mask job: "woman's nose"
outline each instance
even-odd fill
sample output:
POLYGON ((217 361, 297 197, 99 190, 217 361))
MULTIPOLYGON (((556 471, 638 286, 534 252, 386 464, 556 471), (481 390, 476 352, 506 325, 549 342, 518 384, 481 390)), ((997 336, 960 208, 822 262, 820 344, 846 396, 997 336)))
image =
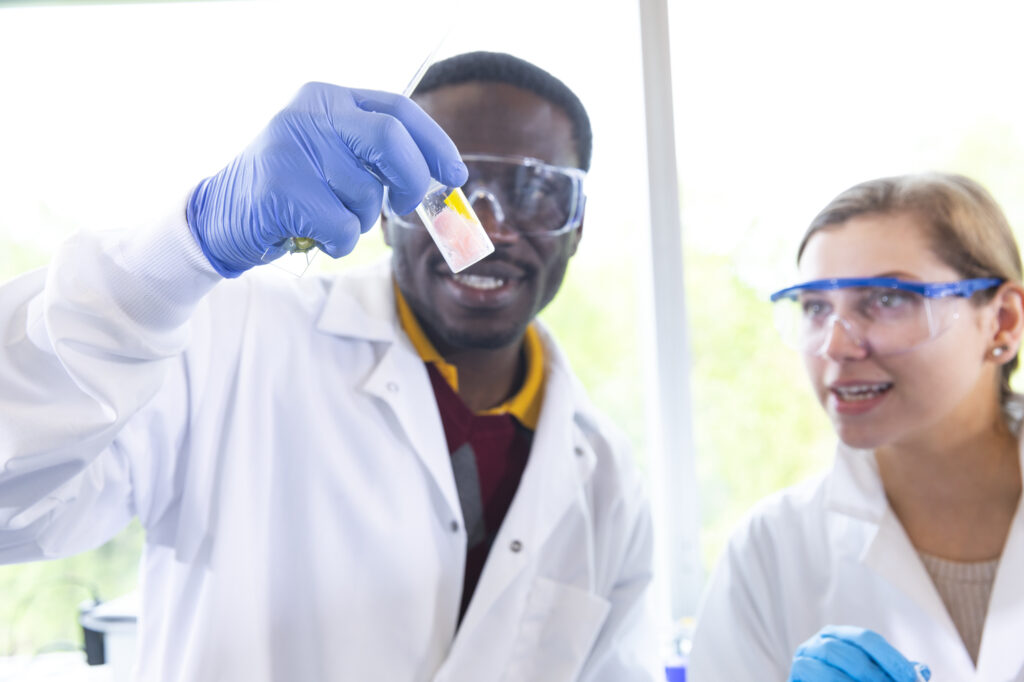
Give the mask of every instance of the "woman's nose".
POLYGON ((838 315, 832 315, 826 323, 825 328, 826 336, 815 354, 824 356, 834 360, 862 359, 867 356, 869 349, 866 340, 857 331, 851 323, 838 315))

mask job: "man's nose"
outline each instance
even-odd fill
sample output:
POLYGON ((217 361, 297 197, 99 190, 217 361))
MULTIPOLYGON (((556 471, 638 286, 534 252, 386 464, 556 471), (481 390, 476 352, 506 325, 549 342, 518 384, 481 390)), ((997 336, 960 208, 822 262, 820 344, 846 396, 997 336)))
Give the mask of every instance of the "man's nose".
POLYGON ((854 326, 848 321, 838 315, 833 315, 826 321, 825 328, 826 336, 815 354, 839 361, 839 360, 862 359, 867 356, 869 350, 867 342, 854 326))
POLYGON ((500 202, 492 192, 485 188, 475 188, 468 198, 469 203, 480 220, 493 243, 512 243, 518 239, 518 233, 506 226, 506 216, 500 202))

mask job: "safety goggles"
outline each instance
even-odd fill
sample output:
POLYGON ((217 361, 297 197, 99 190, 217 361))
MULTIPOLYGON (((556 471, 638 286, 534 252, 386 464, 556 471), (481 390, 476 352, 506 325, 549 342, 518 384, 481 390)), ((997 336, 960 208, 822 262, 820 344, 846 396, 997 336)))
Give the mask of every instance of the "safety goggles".
MULTIPOLYGON (((531 236, 554 236, 568 233, 581 225, 585 200, 582 187, 585 172, 578 168, 555 166, 530 157, 502 156, 479 154, 463 154, 462 159, 468 170, 468 179, 462 188, 470 204, 479 215, 483 207, 489 209, 498 227, 531 236)), ((388 221, 407 228, 424 228, 416 212, 398 216, 385 199, 384 214, 388 221)))
POLYGON ((937 337, 949 328, 960 315, 958 302, 978 292, 999 286, 1004 280, 996 278, 981 278, 939 283, 926 283, 883 277, 873 278, 845 278, 816 280, 783 289, 771 295, 776 326, 785 343, 796 350, 813 355, 825 354, 839 326, 859 346, 870 350, 874 355, 894 355, 908 351, 937 337))

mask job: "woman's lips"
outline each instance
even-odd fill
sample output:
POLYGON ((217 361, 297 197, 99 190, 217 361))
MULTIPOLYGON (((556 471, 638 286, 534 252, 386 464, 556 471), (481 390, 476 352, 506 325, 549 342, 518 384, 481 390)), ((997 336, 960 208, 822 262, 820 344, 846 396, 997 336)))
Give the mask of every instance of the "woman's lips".
POLYGON ((873 409, 884 400, 887 394, 894 385, 890 382, 843 382, 830 385, 829 389, 835 411, 841 414, 850 415, 863 414, 873 409))

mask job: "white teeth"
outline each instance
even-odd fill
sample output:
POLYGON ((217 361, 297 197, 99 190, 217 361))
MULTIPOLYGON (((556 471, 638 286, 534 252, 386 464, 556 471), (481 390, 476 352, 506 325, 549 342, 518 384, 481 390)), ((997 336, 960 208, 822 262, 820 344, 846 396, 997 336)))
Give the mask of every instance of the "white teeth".
POLYGON ((871 399, 876 397, 891 387, 891 383, 881 383, 877 384, 868 384, 852 386, 836 387, 833 389, 843 401, 858 401, 871 399))
POLYGON ((452 278, 459 283, 472 288, 484 290, 496 289, 505 283, 505 279, 496 278, 487 276, 463 274, 453 274, 452 278))

